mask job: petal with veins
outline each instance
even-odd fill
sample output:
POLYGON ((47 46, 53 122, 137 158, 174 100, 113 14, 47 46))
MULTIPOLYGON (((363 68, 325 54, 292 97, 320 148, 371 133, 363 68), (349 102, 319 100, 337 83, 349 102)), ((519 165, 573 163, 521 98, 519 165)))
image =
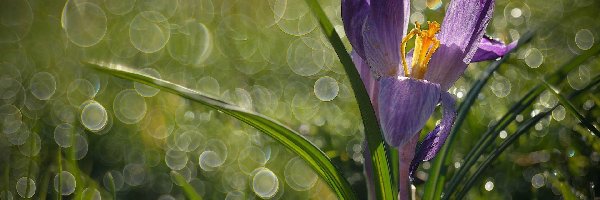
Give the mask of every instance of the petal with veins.
POLYGON ((440 49, 433 56, 429 64, 428 71, 426 72, 425 79, 440 84, 443 91, 448 90, 453 84, 463 73, 467 65, 473 57, 492 15, 494 6, 494 0, 454 0, 451 1, 442 24, 442 28, 438 36, 441 44, 440 49))
POLYGON ((371 66, 373 72, 378 76, 391 76, 397 73, 403 74, 397 70, 400 63, 400 51, 399 46, 405 34, 407 29, 410 11, 410 0, 379 0, 371 2, 371 10, 368 15, 363 28, 363 37, 364 51, 367 63, 371 66))
POLYGON ((456 116, 456 112, 454 107, 455 101, 451 94, 444 92, 441 96, 441 104, 443 108, 443 117, 439 125, 437 125, 435 129, 428 134, 424 140, 420 144, 417 149, 417 151, 413 160, 411 163, 410 172, 411 176, 418 166, 422 161, 428 161, 434 158, 437 154, 445 142, 451 130, 455 120, 456 116))
POLYGON ((379 104, 379 118, 386 142, 392 146, 397 147, 403 144, 409 139, 422 129, 438 103, 440 98, 440 88, 439 84, 432 83, 428 81, 403 77, 385 77, 380 79, 380 86, 378 98, 379 104))

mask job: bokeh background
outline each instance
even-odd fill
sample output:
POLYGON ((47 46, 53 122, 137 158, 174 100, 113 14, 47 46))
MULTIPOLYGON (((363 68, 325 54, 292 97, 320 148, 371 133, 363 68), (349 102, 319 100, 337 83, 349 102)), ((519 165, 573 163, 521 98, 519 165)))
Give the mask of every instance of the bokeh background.
MULTIPOLYGON (((325 152, 343 173, 361 198, 366 198, 365 180, 362 171, 362 154, 363 128, 355 100, 344 70, 305 2, 300 0, 71 0, 2 0, 0 8, 0 199, 56 199, 61 193, 65 199, 113 199, 110 189, 111 176, 119 199, 184 199, 185 195, 170 172, 177 171, 206 199, 337 199, 325 183, 299 158, 280 144, 255 129, 228 116, 177 96, 84 67, 81 61, 95 61, 125 65, 149 75, 174 82, 274 118, 302 134, 325 152)), ((497 0, 493 19, 487 29, 487 34, 507 42, 516 41, 529 30, 535 34, 531 42, 518 49, 494 74, 477 99, 458 135, 450 155, 453 164, 448 171, 449 177, 461 166, 464 157, 481 135, 533 86, 570 59, 598 43, 600 2, 593 0, 497 0)), ((467 199, 560 199, 566 192, 581 199, 594 199, 600 183, 600 141, 562 106, 558 107, 514 143, 484 173, 467 195, 467 199)), ((593 58, 569 72, 561 90, 582 90, 600 71, 600 60, 593 58)), ((411 21, 442 21, 448 1, 412 0, 411 21)), ((522 121, 554 107, 559 102, 552 93, 545 92, 496 139, 498 144, 510 135, 522 121)), ((600 121, 600 89, 595 88, 571 102, 597 125, 600 121)), ((470 64, 464 76, 449 90, 460 102, 489 63, 470 64)), ((349 50, 351 48, 343 33, 339 0, 319 0, 349 50)), ((426 162, 419 169, 415 184, 419 195, 431 164, 426 162)), ((440 116, 439 111, 430 120, 423 134, 434 127, 440 116)))

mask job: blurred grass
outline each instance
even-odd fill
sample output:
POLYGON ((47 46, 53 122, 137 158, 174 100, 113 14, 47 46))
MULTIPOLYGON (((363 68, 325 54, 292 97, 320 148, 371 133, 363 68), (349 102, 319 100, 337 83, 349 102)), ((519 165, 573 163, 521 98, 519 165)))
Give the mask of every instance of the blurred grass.
MULTIPOLYGON (((199 148, 186 154, 187 164, 179 171, 204 199, 223 199, 241 194, 248 198, 257 198, 248 182, 250 174, 233 172, 255 166, 247 160, 238 159, 247 146, 261 151, 267 161, 259 166, 272 170, 281 184, 274 199, 336 199, 335 195, 320 178, 307 191, 292 187, 285 166, 295 155, 254 128, 221 113, 198 105, 172 94, 161 92, 152 97, 140 97, 147 108, 144 119, 134 124, 123 123, 115 114, 123 114, 114 96, 124 90, 135 90, 139 85, 94 71, 80 65, 80 61, 94 59, 158 71, 162 79, 227 100, 282 122, 331 156, 331 163, 343 172, 340 176, 347 181, 359 199, 367 199, 362 166, 361 144, 367 131, 361 122, 361 109, 354 98, 353 84, 334 48, 304 1, 276 0, 202 0, 194 1, 180 0, 158 5, 136 1, 127 13, 125 9, 131 1, 89 0, 85 4, 102 11, 95 20, 106 19, 106 33, 95 46, 81 47, 74 43, 74 36, 91 36, 100 33, 101 29, 91 29, 103 23, 82 23, 74 28, 63 25, 62 16, 66 1, 8 0, 0 4, 0 107, 10 105, 17 109, 20 121, 41 139, 41 153, 28 158, 6 131, 4 121, 0 120, 0 168, 3 172, 0 178, 0 195, 19 198, 16 181, 22 177, 31 177, 38 188, 33 198, 77 198, 75 194, 63 196, 54 191, 53 177, 62 170, 78 175, 76 192, 80 193, 87 187, 99 189, 103 199, 154 199, 160 196, 177 199, 186 198, 184 190, 174 184, 165 160, 167 150, 179 150, 177 141, 184 131, 196 130, 203 139, 199 148), (160 13, 168 20, 170 37, 163 48, 153 53, 144 53, 132 46, 133 39, 156 34, 130 34, 131 22, 139 13, 150 10, 160 13), (110 119, 102 133, 87 131, 81 123, 81 109, 71 88, 93 91, 93 100, 104 107, 110 119), (61 123, 72 124, 89 144, 84 158, 67 162, 70 153, 55 143, 54 130, 61 123), (199 165, 199 156, 206 148, 209 139, 212 144, 223 144, 225 162, 216 169, 206 169, 199 165), (54 78, 55 90, 49 99, 41 100, 32 95, 32 85, 51 86, 48 78, 36 83, 33 78, 39 72, 50 74, 54 78), (122 169, 132 163, 144 169, 141 185, 131 184, 131 177, 122 169), (315 87, 316 81, 324 77, 334 79, 336 84, 326 88, 315 87), (151 136, 157 130, 168 130, 170 135, 164 139, 151 136), (323 101, 314 91, 336 96, 333 100, 323 101), (75 162, 79 169, 71 169, 69 162, 75 162)), ((596 23, 600 2, 592 0, 552 1, 532 0, 516 1, 498 0, 487 33, 508 43, 525 37, 526 30, 536 30, 536 36, 507 59, 502 66, 489 75, 489 81, 474 98, 474 102, 444 160, 442 179, 454 176, 465 166, 465 158, 484 133, 502 121, 503 114, 512 112, 510 107, 526 95, 531 106, 518 108, 520 112, 490 140, 490 146, 498 147, 525 122, 537 115, 548 111, 559 99, 547 91, 534 95, 528 94, 541 78, 562 91, 581 90, 600 72, 597 56, 585 59, 549 78, 561 65, 594 49, 599 40, 600 24, 596 23)), ((572 115, 566 106, 560 106, 511 143, 474 182, 472 187, 462 190, 466 199, 556 199, 563 198, 594 199, 599 192, 589 186, 600 183, 600 141, 572 115)), ((599 88, 595 87, 569 101, 583 117, 593 123, 600 123, 599 88)), ((471 65, 450 92, 464 102, 470 89, 486 71, 488 63, 471 65)), ((340 33, 342 44, 349 48, 340 17, 340 0, 318 0, 331 25, 327 31, 340 33)), ((411 21, 442 21, 448 1, 443 1, 439 8, 429 9, 424 1, 412 0, 411 21)), ((430 161, 418 169, 415 184, 419 198, 425 196, 423 183, 430 184, 437 164, 430 161)), ((424 133, 433 128, 439 116, 435 115, 428 123, 424 133)), ((145 44, 158 44, 163 39, 146 37, 145 44)), ((478 168, 485 159, 474 159, 478 168)), ((437 185, 438 193, 446 185, 437 185)))

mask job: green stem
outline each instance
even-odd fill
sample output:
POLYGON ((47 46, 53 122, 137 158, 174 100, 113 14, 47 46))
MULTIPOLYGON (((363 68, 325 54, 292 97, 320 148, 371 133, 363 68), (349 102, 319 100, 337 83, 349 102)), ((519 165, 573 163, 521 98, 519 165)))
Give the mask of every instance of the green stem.
POLYGON ((393 200, 397 198, 398 191, 395 189, 392 176, 392 172, 390 169, 386 151, 388 148, 383 139, 381 130, 376 117, 367 92, 358 72, 350 56, 346 50, 339 36, 323 10, 316 0, 305 0, 319 21, 320 26, 330 42, 344 68, 350 82, 356 98, 363 122, 365 131, 365 139, 367 140, 368 148, 371 153, 374 179, 377 199, 389 199, 393 200))

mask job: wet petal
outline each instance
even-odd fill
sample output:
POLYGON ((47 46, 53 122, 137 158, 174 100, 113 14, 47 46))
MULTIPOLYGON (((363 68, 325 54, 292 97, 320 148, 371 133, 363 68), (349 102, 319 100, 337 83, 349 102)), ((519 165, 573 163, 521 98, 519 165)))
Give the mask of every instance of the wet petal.
POLYGON ((486 35, 485 34, 479 43, 478 48, 475 53, 471 61, 472 62, 477 62, 496 59, 503 56, 516 46, 517 41, 514 42, 506 46, 502 41, 497 40, 486 35))
POLYGON ((364 57, 362 31, 365 20, 370 10, 369 6, 370 2, 369 0, 342 0, 341 5, 341 13, 343 21, 345 31, 348 38, 353 47, 353 50, 357 52, 363 59, 364 57))
POLYGON ((485 29, 492 16, 494 4, 494 0, 454 0, 451 1, 442 24, 442 29, 438 36, 441 44, 437 52, 433 55, 426 73, 425 78, 426 79, 441 85, 442 90, 447 90, 460 77, 475 54, 479 43, 485 31, 485 29))
POLYGON ((420 162, 424 161, 428 161, 434 158, 437 154, 445 142, 451 130, 455 120, 456 116, 456 112, 454 107, 455 101, 453 96, 446 92, 441 95, 441 104, 443 108, 443 117, 440 123, 434 130, 430 132, 417 148, 416 154, 411 164, 410 173, 412 177, 413 172, 417 169, 420 162))
POLYGON ((390 76, 392 72, 396 72, 400 63, 399 46, 402 39, 406 34, 410 11, 410 0, 379 0, 371 2, 371 10, 366 20, 363 30, 364 49, 367 62, 371 67, 377 76, 390 76))
POLYGON ((353 51, 351 54, 352 59, 355 66, 360 75, 362 81, 367 91, 371 101, 373 108, 376 113, 378 110, 378 103, 377 99, 379 90, 379 84, 376 79, 372 74, 369 67, 365 61, 358 55, 356 51, 353 51))
POLYGON ((386 142, 392 146, 397 147, 403 144, 420 130, 421 130, 434 110, 440 98, 440 88, 439 84, 432 83, 428 81, 403 77, 385 77, 380 79, 379 100, 379 118, 384 134, 386 142))

